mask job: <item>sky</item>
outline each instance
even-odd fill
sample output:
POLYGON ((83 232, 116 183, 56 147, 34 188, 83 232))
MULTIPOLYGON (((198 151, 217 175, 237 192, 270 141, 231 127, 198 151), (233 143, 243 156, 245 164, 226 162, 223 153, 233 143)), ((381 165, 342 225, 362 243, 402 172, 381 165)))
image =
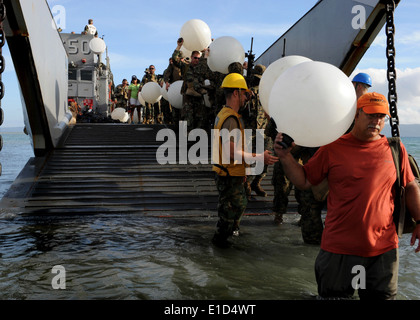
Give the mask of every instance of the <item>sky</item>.
MULTIPOLYGON (((120 84, 123 78, 130 79, 133 74, 142 77, 146 68, 151 64, 155 65, 157 74, 162 74, 168 64, 168 60, 176 46, 180 31, 184 23, 192 19, 200 19, 207 23, 214 38, 225 36, 231 36, 237 39, 248 52, 253 37, 253 52, 257 58, 298 20, 316 4, 317 0, 262 0, 258 1, 240 0, 185 1, 179 2, 170 0, 143 0, 126 2, 110 0, 46 0, 52 10, 55 5, 65 9, 64 21, 60 24, 64 32, 81 32, 86 24, 88 19, 92 17, 100 35, 106 42, 115 83, 120 84)), ((420 124, 420 21, 418 17, 420 13, 420 0, 402 0, 395 13, 396 36, 395 40, 396 56, 398 104, 398 115, 401 124, 420 124)), ((386 32, 382 30, 358 65, 351 77, 358 72, 366 72, 370 74, 374 84, 371 90, 387 95, 388 89, 386 74, 386 32)), ((2 77, 5 88, 5 96, 1 102, 5 119, 2 127, 23 127, 22 107, 18 83, 7 45, 3 47, 3 54, 6 59, 6 68, 2 77)))

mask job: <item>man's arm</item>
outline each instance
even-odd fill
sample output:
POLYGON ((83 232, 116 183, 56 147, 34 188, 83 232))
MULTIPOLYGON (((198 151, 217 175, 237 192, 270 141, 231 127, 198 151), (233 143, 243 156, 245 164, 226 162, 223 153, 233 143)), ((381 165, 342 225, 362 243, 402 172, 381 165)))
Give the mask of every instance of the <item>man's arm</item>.
MULTIPOLYGON (((405 186, 406 201, 406 205, 412 216, 415 221, 420 221, 420 189, 418 186, 417 182, 414 180, 409 183, 405 186)), ((416 239, 419 239, 419 243, 417 248, 416 248, 415 252, 420 252, 420 224, 418 224, 415 229, 412 235, 411 242, 411 246, 414 246, 416 239)))
POLYGON ((240 148, 236 147, 234 142, 230 140, 229 144, 225 142, 224 147, 227 152, 227 146, 229 146, 229 150, 230 160, 233 161, 238 158, 241 159, 247 163, 251 162, 253 160, 260 161, 267 165, 272 165, 278 161, 278 157, 272 155, 270 151, 265 149, 264 153, 259 154, 251 153, 246 152, 240 148))
MULTIPOLYGON (((311 183, 307 179, 305 173, 301 164, 297 162, 290 152, 291 148, 285 149, 281 146, 280 146, 278 142, 281 142, 283 138, 281 133, 278 133, 275 140, 274 145, 274 149, 281 162, 285 174, 296 187, 302 190, 306 190, 312 187, 311 183)), ((293 142, 292 146, 295 144, 293 142)))

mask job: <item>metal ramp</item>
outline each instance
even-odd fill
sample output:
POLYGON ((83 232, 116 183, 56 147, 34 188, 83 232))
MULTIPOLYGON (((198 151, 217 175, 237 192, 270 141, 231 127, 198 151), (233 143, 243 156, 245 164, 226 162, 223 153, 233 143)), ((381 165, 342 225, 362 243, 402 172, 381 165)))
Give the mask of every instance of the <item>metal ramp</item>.
MULTIPOLYGON (((43 163, 33 163, 36 159, 31 159, 16 181, 17 185, 11 188, 2 201, 8 208, 13 207, 23 214, 36 215, 79 215, 103 213, 118 214, 137 213, 157 217, 204 217, 217 216, 217 200, 218 196, 210 164, 196 165, 191 164, 161 165, 156 161, 156 150, 162 142, 156 142, 156 132, 165 126, 128 125, 116 124, 76 124, 63 143, 46 157, 43 163)), ((272 167, 263 182, 263 188, 269 193, 267 197, 254 197, 248 204, 246 215, 266 215, 271 213, 273 190, 271 183, 272 167)), ((295 202, 291 199, 291 208, 297 207, 295 202)))

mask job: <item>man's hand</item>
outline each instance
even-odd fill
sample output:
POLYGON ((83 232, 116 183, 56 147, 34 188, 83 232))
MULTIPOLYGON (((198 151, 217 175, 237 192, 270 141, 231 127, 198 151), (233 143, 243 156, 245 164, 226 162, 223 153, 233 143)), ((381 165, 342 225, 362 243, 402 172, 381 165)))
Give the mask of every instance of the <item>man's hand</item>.
POLYGON ((281 158, 285 157, 295 145, 294 141, 289 148, 285 149, 278 143, 283 141, 283 137, 282 133, 278 133, 275 139, 274 144, 274 150, 278 157, 281 158))
POLYGON ((410 245, 413 246, 414 246, 417 239, 419 240, 418 246, 417 247, 415 251, 416 253, 419 252, 420 252, 420 224, 419 226, 418 224, 413 232, 411 239, 410 245))
POLYGON ((264 155, 264 164, 267 165, 272 165, 279 161, 279 158, 275 156, 273 156, 271 151, 267 150, 265 150, 264 155))

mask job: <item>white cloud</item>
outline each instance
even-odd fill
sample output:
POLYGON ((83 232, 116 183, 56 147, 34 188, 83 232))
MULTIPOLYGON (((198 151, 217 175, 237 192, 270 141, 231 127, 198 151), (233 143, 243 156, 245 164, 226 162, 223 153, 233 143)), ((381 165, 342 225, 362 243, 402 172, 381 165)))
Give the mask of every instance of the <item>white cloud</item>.
POLYGON ((386 35, 381 33, 382 34, 378 34, 374 41, 373 40, 372 46, 377 46, 385 48, 386 46, 387 37, 386 35))
POLYGON ((404 34, 399 40, 399 41, 401 44, 410 45, 416 45, 420 44, 420 31, 413 31, 412 33, 408 34, 404 34))
MULTIPOLYGON (((397 69, 397 80, 396 84, 398 101, 397 102, 397 106, 398 116, 401 124, 420 124, 420 68, 406 68, 408 69, 401 70, 397 69)), ((369 68, 371 69, 357 70, 354 71, 350 78, 352 79, 354 75, 360 72, 368 73, 372 78, 373 85, 370 91, 378 92, 388 97, 388 83, 386 71, 385 69, 379 69, 369 68)))

